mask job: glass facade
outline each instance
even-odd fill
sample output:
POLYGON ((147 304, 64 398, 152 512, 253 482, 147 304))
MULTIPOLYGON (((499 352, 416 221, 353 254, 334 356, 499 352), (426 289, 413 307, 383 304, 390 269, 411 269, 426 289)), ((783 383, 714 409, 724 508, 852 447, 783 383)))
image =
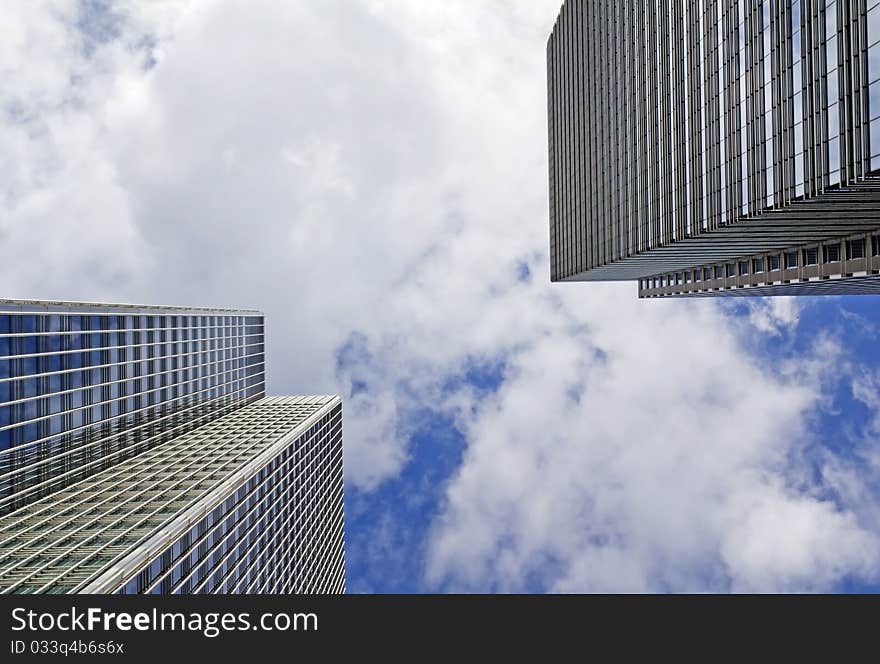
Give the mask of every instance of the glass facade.
POLYGON ((341 406, 337 405, 279 453, 253 477, 239 486, 221 503, 173 543, 165 552, 146 562, 118 592, 123 593, 328 593, 344 591, 342 537, 342 485, 341 406))
POLYGON ((0 301, 0 514, 7 513, 139 453, 265 395, 264 325, 261 313, 244 311, 0 301))
POLYGON ((264 397, 73 485, 0 518, 0 592, 37 593, 344 593, 342 415, 339 397, 264 397))
POLYGON ((654 278, 725 259, 738 264, 754 255, 824 238, 877 230, 880 189, 880 0, 565 0, 547 45, 551 281, 638 279, 652 285, 654 278))

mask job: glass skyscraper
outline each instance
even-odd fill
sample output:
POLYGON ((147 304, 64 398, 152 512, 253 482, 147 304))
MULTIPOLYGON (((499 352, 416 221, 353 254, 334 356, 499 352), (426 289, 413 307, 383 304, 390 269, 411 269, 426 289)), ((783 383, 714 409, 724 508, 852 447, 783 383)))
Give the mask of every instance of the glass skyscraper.
POLYGON ((265 397, 264 316, 254 311, 15 301, 0 301, 0 592, 339 592, 344 590, 341 401, 336 397, 265 397))
POLYGON ((638 280, 640 297, 880 292, 880 0, 565 0, 547 45, 551 281, 638 280))

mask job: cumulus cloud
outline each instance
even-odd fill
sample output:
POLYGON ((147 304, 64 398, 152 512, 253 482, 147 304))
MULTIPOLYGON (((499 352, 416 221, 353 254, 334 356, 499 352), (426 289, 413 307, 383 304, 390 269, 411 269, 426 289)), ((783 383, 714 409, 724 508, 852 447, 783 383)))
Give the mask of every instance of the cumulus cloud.
POLYGON ((749 322, 758 330, 775 336, 779 336, 792 330, 796 327, 800 314, 803 305, 795 297, 773 297, 771 298, 751 298, 746 302, 749 309, 749 322))
MULTIPOLYGON (((559 0, 414 3, 401 0, 338 0, 318 3, 192 2, 115 3, 103 11, 92 3, 23 3, 0 25, 0 107, 5 116, 0 130, 0 275, 6 295, 255 306, 269 315, 269 380, 272 393, 340 392, 345 399, 346 472, 349 485, 371 491, 408 464, 414 419, 429 409, 453 416, 469 444, 431 538, 426 580, 435 587, 578 590, 824 588, 849 574, 869 575, 877 568, 876 535, 854 504, 825 497, 803 458, 810 411, 822 403, 820 371, 835 343, 804 358, 769 363, 744 337, 786 334, 797 328, 799 307, 789 299, 755 304, 745 322, 712 302, 639 302, 632 285, 548 285, 544 47, 559 0), (498 391, 475 390, 460 378, 472 365, 502 366, 498 391)), ((857 474, 845 482, 856 493, 867 479, 857 474)))
POLYGON ((585 338, 551 334, 513 358, 509 378, 495 396, 462 421, 470 443, 464 464, 449 486, 447 505, 435 528, 427 577, 439 587, 469 589, 490 586, 507 591, 523 590, 536 581, 557 591, 651 591, 827 589, 850 572, 872 574, 878 563, 878 535, 833 501, 820 499, 803 456, 808 436, 805 414, 821 403, 824 375, 837 357, 821 342, 808 360, 793 367, 762 366, 746 354, 727 324, 710 308, 688 307, 674 315, 665 303, 617 305, 618 317, 628 308, 641 325, 621 329, 621 319, 602 316, 610 303, 595 297, 576 313, 594 325, 585 338))

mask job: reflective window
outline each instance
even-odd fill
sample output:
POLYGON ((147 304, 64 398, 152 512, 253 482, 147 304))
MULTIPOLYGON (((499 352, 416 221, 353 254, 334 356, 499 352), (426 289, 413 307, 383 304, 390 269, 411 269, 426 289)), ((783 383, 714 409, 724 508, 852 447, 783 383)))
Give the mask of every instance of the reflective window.
POLYGON ((841 248, 840 243, 835 243, 831 244, 824 245, 824 258, 826 263, 836 262, 840 262, 840 250, 841 248))
POLYGON ((855 239, 847 241, 847 260, 853 260, 865 258, 866 243, 864 238, 855 239))

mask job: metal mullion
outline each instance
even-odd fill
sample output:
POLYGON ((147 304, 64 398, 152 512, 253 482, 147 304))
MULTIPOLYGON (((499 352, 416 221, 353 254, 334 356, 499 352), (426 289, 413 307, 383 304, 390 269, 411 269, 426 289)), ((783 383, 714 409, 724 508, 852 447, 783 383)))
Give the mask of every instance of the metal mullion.
MULTIPOLYGON (((84 485, 71 495, 54 494, 45 499, 54 499, 35 512, 27 514, 13 523, 0 525, 0 533, 7 529, 21 525, 29 519, 44 512, 51 510, 59 505, 58 499, 62 497, 66 500, 95 488, 96 475, 86 479, 90 481, 87 485, 84 480, 67 487, 75 489, 79 484, 84 485)), ((101 492, 122 485, 125 480, 130 478, 133 470, 137 470, 138 466, 145 465, 156 460, 145 455, 132 458, 137 462, 122 468, 113 468, 113 472, 109 477, 123 476, 123 479, 106 487, 102 487, 101 492)), ((153 448, 164 454, 189 445, 190 441, 184 440, 179 436, 170 440, 160 448, 153 448)), ((93 496, 89 495, 86 499, 65 507, 61 514, 74 509, 87 501, 93 496)), ((38 526, 49 521, 53 518, 57 518, 58 513, 54 513, 49 518, 36 524, 38 526)), ((0 547, 11 540, 7 539, 0 543, 0 547)), ((99 505, 106 501, 102 500, 94 505, 99 505)), ((19 514, 15 512, 11 517, 15 517, 19 514)), ((33 504, 39 505, 41 501, 33 504)), ((105 481, 104 477, 99 481, 105 481)))
MULTIPOLYGON (((61 415, 68 414, 90 409, 99 406, 107 405, 137 396, 141 396, 151 394, 174 387, 181 387, 211 377, 230 373, 252 367, 257 366, 265 365, 265 362, 258 362, 246 367, 231 369, 226 369, 220 372, 213 373, 179 382, 144 391, 140 391, 132 394, 97 402, 48 415, 43 415, 36 418, 21 421, 17 423, 0 427, 0 431, 10 430, 24 425, 36 423, 50 419, 61 415)), ((127 412, 116 416, 94 422, 87 426, 92 426, 98 423, 111 421, 115 419, 136 413, 144 408, 127 412)), ((39 440, 41 441, 50 440, 59 436, 66 435, 77 429, 71 429, 39 440)), ((16 451, 20 451, 23 445, 8 448, 7 454, 11 454, 16 451)), ((46 398, 51 395, 41 395, 38 399, 46 398)), ((89 389, 100 386, 96 385, 84 389, 89 389)), ((40 441, 32 441, 28 446, 40 441)), ((179 368, 177 371, 184 370, 179 368)), ((200 393, 206 390, 201 390, 200 393)))
MULTIPOLYGON (((331 477, 334 467, 332 464, 335 458, 328 456, 320 461, 318 466, 308 468, 317 479, 315 484, 316 488, 320 484, 321 488, 326 484, 325 479, 331 477)), ((325 491, 321 491, 319 499, 316 504, 310 506, 307 502, 305 505, 311 507, 310 514, 317 513, 321 514, 321 525, 327 520, 325 514, 321 512, 321 508, 332 498, 330 492, 325 491)), ((275 549, 271 556, 266 560, 266 566, 280 554, 279 550, 275 549)), ((294 547, 290 553, 289 560, 292 561, 300 550, 294 547)), ((331 446, 334 432, 332 430, 329 436, 323 436, 321 440, 327 440, 331 446)), ((292 519, 296 512, 292 512, 285 522, 285 526, 292 519)), ((300 520, 306 516, 305 511, 296 518, 300 520)), ((296 522, 294 522, 292 530, 296 530, 296 522)), ((309 530, 318 531, 317 527, 309 530)), ((290 561, 285 567, 285 569, 290 566, 290 561)), ((297 508, 301 503, 297 503, 297 508)), ((316 523, 315 526, 320 525, 316 523)))
POLYGON ((341 506, 336 506, 331 513, 333 520, 322 519, 321 525, 328 524, 330 529, 324 533, 320 540, 317 540, 317 545, 308 551, 308 555, 304 555, 301 559, 304 564, 291 578, 292 593, 317 593, 319 586, 318 582, 322 577, 322 572, 342 554, 342 547, 340 547, 332 554, 328 563, 322 556, 332 551, 332 545, 336 544, 338 530, 337 526, 342 523, 343 516, 341 506), (319 566, 318 561, 325 561, 319 566))
MULTIPOLYGON (((327 455, 321 462, 325 467, 318 477, 322 482, 316 482, 312 487, 319 496, 318 504, 322 505, 331 499, 331 493, 327 491, 317 491, 325 488, 326 480, 332 477, 332 472, 335 468, 336 457, 341 454, 341 449, 327 455)), ((307 561, 314 560, 314 556, 308 554, 315 552, 313 550, 318 548, 318 544, 314 541, 310 539, 303 542, 306 547, 294 550, 294 555, 299 554, 300 559, 307 561)), ((319 520, 310 525, 309 532, 323 532, 320 527, 324 525, 327 520, 326 515, 322 514, 317 510, 311 510, 309 517, 316 513, 320 514, 319 520)), ((337 507, 341 512, 344 506, 340 503, 337 507)), ((304 587, 304 582, 309 578, 303 580, 299 587, 304 587)), ((325 538, 321 538, 318 542, 323 542, 325 538)), ((340 519, 344 516, 340 513, 340 519)))
MULTIPOLYGON (((127 446, 122 447, 112 453, 80 466, 63 474, 57 475, 48 480, 27 487, 0 500, 0 506, 8 502, 15 497, 25 494, 31 493, 41 487, 54 484, 60 481, 62 477, 67 477, 123 453, 127 450, 134 448, 153 438, 166 436, 169 430, 165 430, 153 437, 142 441, 137 441, 127 446)), ((183 423, 179 426, 187 427, 191 427, 195 421, 216 413, 209 413, 204 416, 195 420, 183 423)), ((49 461, 37 462, 31 465, 32 470, 33 469, 48 462, 49 461)), ((232 395, 224 395, 223 397, 219 397, 218 400, 223 400, 227 399, 232 395)), ((244 397, 240 400, 243 401, 242 406, 247 404, 247 397, 244 397)), ((236 392, 241 392, 246 390, 249 386, 244 386, 236 392)), ((96 443, 105 443, 108 439, 101 439, 96 443)), ((20 471, 14 471, 9 475, 20 474, 20 471)), ((235 406, 235 399, 227 405, 235 406)), ((203 403, 193 407, 203 407, 207 404, 203 403)), ((120 438, 124 433, 115 436, 114 439, 120 438)), ((75 449, 77 451, 83 449, 82 446, 75 449)), ((87 478, 82 478, 81 482, 87 478)), ((224 413, 227 415, 232 413, 224 413)), ((212 402, 205 402, 209 404, 212 402)), ((121 459, 116 462, 124 460, 121 459)))
MULTIPOLYGON (((344 506, 342 501, 335 501, 335 506, 329 515, 320 510, 313 511, 320 516, 310 530, 324 534, 315 542, 310 542, 310 550, 304 552, 304 559, 314 563, 307 577, 301 580, 300 588, 312 587, 311 583, 314 576, 318 571, 316 562, 332 542, 332 534, 336 532, 335 524, 344 522, 344 506)), ((336 497, 329 489, 328 484, 335 484, 334 474, 324 472, 321 476, 323 481, 314 487, 316 492, 320 497, 319 502, 322 506, 336 497)), ((341 454, 341 449, 327 456, 326 461, 330 470, 335 469, 335 464, 337 453, 341 454)))
MULTIPOLYGON (((264 375, 265 370, 252 375, 224 382, 217 386, 200 390, 131 411, 55 434, 4 450, 2 454, 12 454, 44 442, 85 429, 89 429, 97 424, 106 423, 150 409, 160 405, 167 405, 184 399, 193 397, 215 388, 233 384, 237 381, 247 381, 252 378, 264 375)), ((121 399, 125 399, 140 395, 148 394, 172 387, 178 387, 205 378, 199 378, 154 389, 148 391, 96 403, 62 412, 55 415, 47 416, 24 421, 18 424, 4 427, 0 430, 12 429, 27 423, 35 423, 42 420, 66 413, 71 413, 112 403, 121 399)), ((217 376, 244 370, 243 368, 225 370, 211 376, 217 376)), ((263 366, 266 362, 257 362, 247 368, 263 366)))
MULTIPOLYGON (((270 397, 259 401, 260 410, 264 410, 263 406, 269 407, 280 405, 285 407, 284 413, 275 415, 273 422, 274 426, 264 428, 266 433, 260 440, 263 446, 257 450, 257 455, 264 453, 269 448, 276 443, 279 438, 283 438, 288 435, 291 419, 296 421, 295 426, 305 426, 308 421, 327 406, 328 402, 317 397, 309 401, 301 400, 293 404, 285 397, 270 397)), ((188 548, 186 556, 209 534, 207 533, 199 539, 198 543, 188 548)), ((178 517, 179 513, 171 518, 172 520, 178 517)), ((237 490, 240 484, 231 490, 237 490)), ((227 519, 223 516, 221 523, 227 519)))
MULTIPOLYGON (((315 542, 310 542, 311 546, 307 556, 302 557, 309 566, 305 569, 306 575, 299 575, 299 587, 302 591, 313 588, 315 579, 320 573, 321 569, 318 564, 326 550, 329 550, 336 533, 336 524, 342 522, 344 514, 342 505, 338 504, 327 514, 321 514, 320 521, 315 524, 314 530, 322 533, 320 539, 315 542), (319 527, 326 527, 320 531, 319 527)), ((322 500, 329 500, 329 496, 324 496, 322 500)))
MULTIPOLYGON (((329 439, 332 440, 337 426, 336 419, 341 420, 341 417, 334 417, 333 427, 330 433, 329 439)), ((301 514, 297 515, 293 526, 296 527, 297 522, 302 521, 306 515, 304 510, 301 514)), ((296 503, 295 507, 308 506, 308 501, 301 497, 300 500, 296 503)), ((306 464, 301 470, 301 474, 305 474, 311 467, 306 464)), ((250 593, 256 582, 255 581, 250 584, 245 592, 250 593)), ((293 556, 302 551, 299 547, 293 547, 293 556)), ((256 561, 251 564, 245 572, 245 574, 256 565, 256 561)), ((300 487, 300 491, 306 488, 304 487, 300 487)), ((291 520, 289 516, 288 521, 291 520)))
MULTIPOLYGON (((112 524, 101 529, 73 547, 72 547, 65 553, 58 555, 43 567, 46 567, 64 557, 69 556, 71 552, 85 545, 89 540, 112 527, 112 524)), ((199 461, 216 453, 216 450, 208 448, 202 448, 203 453, 188 464, 180 468, 173 468, 174 472, 178 473, 196 465, 199 461)), ((161 510, 161 506, 151 512, 144 518, 139 520, 136 525, 128 528, 117 536, 113 538, 113 542, 123 536, 161 510)), ((65 575, 70 573, 81 564, 92 558, 96 554, 92 553, 86 559, 78 562, 74 567, 63 571, 55 577, 54 584, 65 575)), ((7 588, 0 589, 0 592, 8 592, 19 586, 33 575, 29 575, 7 588)), ((113 524, 117 523, 125 517, 136 513, 137 509, 131 510, 121 517, 114 520, 113 524)), ((174 483, 174 488, 189 481, 189 478, 183 478, 174 483)), ((53 583, 49 583, 39 588, 37 592, 44 590, 53 583)), ((72 537, 81 528, 67 535, 64 539, 72 537)), ((163 495, 175 489, 166 489, 158 495, 163 495)), ((14 565, 6 570, 7 573, 16 567, 14 565)), ((136 495, 141 495, 148 489, 144 489, 136 495)), ((59 546, 62 540, 54 545, 59 546)), ((26 559, 16 564, 22 564, 26 559)))
POLYGON ((335 546, 337 540, 341 539, 341 529, 335 529, 333 538, 328 541, 328 550, 335 550, 328 563, 322 566, 321 570, 322 574, 320 578, 322 583, 316 586, 315 594, 331 594, 333 590, 333 584, 336 580, 335 575, 339 570, 344 557, 344 546, 335 546))
POLYGON ((230 316, 237 315, 247 317, 263 316, 262 312, 255 310, 231 309, 204 307, 190 307, 170 305, 143 305, 111 303, 62 301, 52 301, 1 299, 0 306, 11 305, 16 305, 20 307, 40 307, 36 309, 22 309, 6 311, 0 311, 0 314, 49 315, 69 316, 74 315, 114 316, 127 315, 147 315, 154 316, 163 315, 198 316, 217 315, 230 316), (65 310, 54 310, 47 307, 65 307, 65 310))
MULTIPOLYGON (((116 469, 108 478, 124 475, 124 479, 100 490, 104 491, 124 485, 125 480, 131 479, 133 470, 137 471, 137 467, 155 463, 156 457, 163 458, 193 445, 194 438, 186 433, 171 440, 168 445, 155 448, 156 452, 154 456, 135 457, 139 460, 134 464, 125 468, 116 469)), ((57 506, 58 502, 54 500, 37 512, 29 515, 24 519, 20 519, 13 523, 0 526, 0 532, 9 528, 20 525, 28 519, 57 506)), ((63 496, 67 499, 94 488, 94 481, 90 484, 85 485, 71 496, 63 496)), ((234 431, 232 422, 225 425, 218 433, 230 433, 234 431)), ((88 500, 88 499, 65 508, 63 512, 72 510, 88 500)), ((53 515, 36 525, 42 525, 53 518, 57 518, 58 514, 53 512, 53 515)), ((107 500, 101 500, 89 509, 93 509, 98 505, 103 504, 107 500)), ((11 540, 7 539, 0 543, 0 546, 11 540)), ((107 478, 100 478, 99 481, 103 481, 107 478)), ((93 481, 94 477, 89 479, 93 481)))
MULTIPOLYGON (((31 337, 42 337, 120 333, 153 332, 185 331, 194 330, 225 330, 229 328, 245 327, 249 324, 239 324, 235 325, 173 326, 146 328, 130 328, 65 330, 51 331, 17 332, 0 333, 0 337, 16 338, 31 337)), ((25 312, 4 312, 0 311, 0 315, 19 316, 26 316, 30 315, 41 316, 63 315, 68 316, 90 316, 98 314, 86 313, 65 313, 61 314, 54 312, 45 313, 25 312)), ((148 314, 103 314, 107 316, 150 315, 148 314)), ((227 338, 216 336, 197 340, 205 340, 213 338, 227 338)))
MULTIPOLYGON (((169 355, 156 355, 135 360, 126 360, 122 362, 109 362, 105 364, 92 364, 72 369, 62 369, 35 374, 28 374, 24 376, 12 376, 0 379, 1 383, 7 383, 17 380, 25 380, 29 378, 39 378, 94 369, 103 369, 141 362, 154 362, 158 360, 169 360, 201 353, 208 353, 221 350, 220 348, 210 349, 204 349, 199 348, 169 355)), ((62 355, 72 355, 76 353, 91 353, 98 351, 143 348, 147 348, 151 346, 166 346, 170 344, 188 344, 201 343, 208 339, 192 339, 190 340, 149 342, 140 344, 132 344, 120 346, 99 346, 95 348, 82 348, 75 350, 48 351, 44 353, 27 353, 20 355, 3 355, 0 360, 18 360, 26 358, 56 357, 62 355)), ((229 347, 232 348, 249 348, 266 344, 265 340, 229 347)), ((245 334, 236 336, 234 340, 238 341, 240 337, 265 337, 265 334, 245 334)))
MULTIPOLYGON (((140 482, 145 480, 155 479, 157 476, 163 478, 148 487, 137 492, 132 496, 122 501, 119 505, 123 505, 137 499, 139 497, 150 490, 150 489, 165 480, 169 471, 169 467, 164 467, 145 477, 132 477, 131 473, 131 469, 127 469, 128 471, 126 479, 130 481, 135 478, 140 482)), ((91 507, 90 512, 102 505, 114 500, 118 500, 120 496, 131 485, 124 485, 125 489, 122 490, 108 496, 91 507)), ((59 546, 61 542, 82 530, 83 526, 65 534, 62 538, 47 546, 59 546)), ((65 524, 60 524, 46 531, 40 531, 37 537, 46 537, 53 532, 61 528, 65 524)), ((217 452, 217 450, 211 450, 199 456, 199 461, 209 455, 217 452)), ((192 448, 193 439, 191 439, 184 442, 184 451, 187 447, 192 448)), ((121 517, 113 520, 113 523, 117 523, 132 513, 130 511, 121 517)), ((18 547, 15 547, 6 553, 13 553, 25 545, 19 545, 18 547)), ((14 566, 3 570, 4 573, 14 568, 14 566)), ((89 520, 86 525, 94 523, 94 520, 89 520)), ((191 463, 183 468, 187 468, 195 464, 191 463)), ((119 486, 123 484, 121 481, 114 486, 119 486)), ((180 483, 178 480, 172 487, 180 483)), ((67 509, 72 509, 76 506, 72 506, 67 509)), ((40 523, 46 523, 47 519, 40 523)), ((151 460, 155 462, 156 458, 151 460)), ((160 495, 165 492, 160 492, 160 495)))
MULTIPOLYGON (((33 462, 0 476, 0 481, 6 480, 25 471, 35 471, 39 466, 52 461, 59 461, 66 456, 80 453, 92 446, 101 445, 129 434, 143 428, 148 428, 171 417, 178 416, 191 410, 201 408, 216 403, 226 401, 226 406, 235 406, 238 401, 245 401, 246 397, 236 398, 235 394, 246 391, 249 386, 244 386, 231 393, 223 395, 211 401, 196 403, 183 410, 167 414, 161 418, 138 425, 112 435, 109 439, 104 438, 84 444, 60 454, 33 462)), ((64 474, 64 476, 113 457, 131 448, 165 436, 170 432, 180 428, 189 426, 194 422, 214 414, 209 412, 192 420, 162 431, 155 435, 133 443, 87 464, 80 466, 76 469, 64 474)), ((0 499, 0 505, 9 498, 0 499)), ((56 481, 61 476, 57 476, 50 481, 56 481)), ((242 403, 240 407, 248 404, 242 403)), ((231 383, 223 383, 227 385, 231 383)), ((222 409, 222 405, 218 410, 222 409)))
MULTIPOLYGON (((257 352, 227 360, 218 359, 194 365, 147 374, 130 376, 125 378, 96 384, 84 385, 80 387, 67 389, 4 402, 0 405, 13 405, 46 398, 52 396, 59 396, 96 388, 166 375, 180 371, 200 368, 213 365, 218 363, 257 357, 265 353, 257 352)), ((143 359, 89 366, 76 369, 68 369, 38 374, 32 374, 7 379, 3 381, 25 380, 106 368, 134 365, 144 362, 153 362, 157 360, 165 360, 194 355, 196 353, 186 353, 178 355, 143 359)), ((249 344, 245 346, 239 346, 233 347, 236 349, 262 345, 263 344, 249 344)), ((54 414, 58 415, 74 411, 71 409, 54 414)), ((220 352, 216 350, 199 352, 220 352)), ((143 394, 147 392, 136 392, 135 394, 143 394)), ((29 422, 34 420, 28 420, 21 423, 29 422)))
MULTIPOLYGON (((273 588, 271 592, 275 592, 275 588, 284 580, 287 586, 291 588, 290 592, 303 592, 307 589, 312 593, 314 587, 304 582, 311 580, 312 574, 305 578, 301 575, 305 571, 312 571, 302 566, 303 565, 315 564, 319 556, 289 555, 281 573, 273 584, 273 588), (300 567, 295 567, 295 563, 303 563, 300 567)), ((332 529, 322 530, 323 533, 338 531, 335 526, 343 521, 342 505, 335 505, 331 511, 322 515, 321 525, 329 524, 332 529)), ((320 553, 334 541, 325 536, 318 540, 321 546, 310 549, 310 553, 320 553)), ((264 562, 263 567, 267 567, 279 554, 276 552, 264 562)), ((323 507, 327 500, 327 496, 322 496, 321 500, 315 507, 323 507)), ((268 580, 258 592, 262 594, 268 584, 268 580)), ((253 584, 252 582, 245 594, 250 594, 253 584)), ((338 557, 338 552, 334 557, 338 557)))
MULTIPOLYGON (((226 517, 223 517, 220 522, 216 524, 202 535, 185 550, 187 551, 182 551, 179 560, 188 555, 221 526, 226 517)), ((252 496, 258 493, 260 488, 266 486, 271 486, 271 480, 276 479, 277 471, 268 476, 257 485, 240 500, 236 502, 238 506, 245 502, 252 496)), ((270 496, 266 495, 255 504, 244 516, 237 520, 237 523, 247 520, 261 505, 270 496)), ((171 591, 172 593, 186 582, 191 577, 194 572, 196 567, 202 563, 197 563, 194 567, 188 574, 175 584, 171 591)), ((173 563, 172 567, 165 571, 147 590, 154 588, 159 583, 172 572, 177 565, 173 563)), ((282 479, 286 479, 292 474, 298 472, 297 463, 293 463, 291 468, 287 471, 282 479)), ((260 472, 262 469, 257 469, 256 474, 243 480, 239 488, 251 480, 254 476, 260 472)), ((221 541, 220 544, 226 541, 233 533, 229 532, 221 541)), ((235 505, 227 514, 231 514, 238 509, 235 505)), ((253 524, 248 530, 248 534, 254 528, 253 524)), ((291 443, 291 445, 295 445, 303 439, 291 443)))
MULTIPOLYGON (((28 358, 53 357, 87 352, 132 349, 140 349, 157 346, 164 346, 170 344, 184 343, 188 345, 196 343, 207 343, 211 339, 204 339, 178 340, 159 342, 148 342, 137 344, 128 344, 109 346, 100 346, 93 348, 73 349, 3 356, 0 356, 1 360, 8 360, 28 358)), ((208 352, 209 349, 194 349, 183 354, 171 355, 162 355, 145 360, 152 360, 175 357, 179 357, 197 352, 208 352)), ((265 336, 264 333, 248 333, 240 335, 233 335, 237 338, 244 337, 265 336)), ((104 364, 85 367, 76 370, 99 368, 106 366, 114 366, 111 364, 104 364)), ((104 330, 95 333, 106 334, 116 333, 115 330, 104 330)), ((247 344, 247 346, 259 345, 265 342, 258 342, 253 344, 247 344)), ((36 377, 37 374, 20 377, 23 378, 36 377)), ((11 378, 3 381, 19 379, 11 378)), ((23 336, 33 336, 27 334, 23 336)))
MULTIPOLYGON (((341 416, 334 416, 332 420, 326 424, 330 426, 330 429, 326 435, 321 435, 325 427, 322 427, 322 432, 316 432, 316 436, 320 435, 322 440, 331 440, 334 438, 338 423, 337 420, 341 420, 341 416)), ((305 465, 303 467, 298 469, 298 474, 297 479, 301 476, 306 474, 310 467, 311 466, 305 465)), ((302 519, 304 515, 304 513, 297 515, 293 525, 296 528, 296 522, 302 519)), ((294 507, 306 506, 308 505, 301 500, 295 504, 294 507)), ((255 566, 256 561, 245 570, 244 574, 246 575, 248 571, 255 566)), ((285 523, 289 522, 294 517, 295 513, 294 511, 288 518, 285 523)), ((248 588, 245 592, 249 592, 253 586, 253 582, 248 588)), ((248 553, 254 546, 253 543, 248 549, 248 553)), ((293 498, 296 499, 297 490, 294 494, 293 498)), ((313 435, 310 440, 316 438, 313 435)), ((241 586, 240 582, 236 587, 241 586)), ((294 548, 294 553, 298 550, 294 548)), ((270 561, 273 558, 269 558, 270 561)))

